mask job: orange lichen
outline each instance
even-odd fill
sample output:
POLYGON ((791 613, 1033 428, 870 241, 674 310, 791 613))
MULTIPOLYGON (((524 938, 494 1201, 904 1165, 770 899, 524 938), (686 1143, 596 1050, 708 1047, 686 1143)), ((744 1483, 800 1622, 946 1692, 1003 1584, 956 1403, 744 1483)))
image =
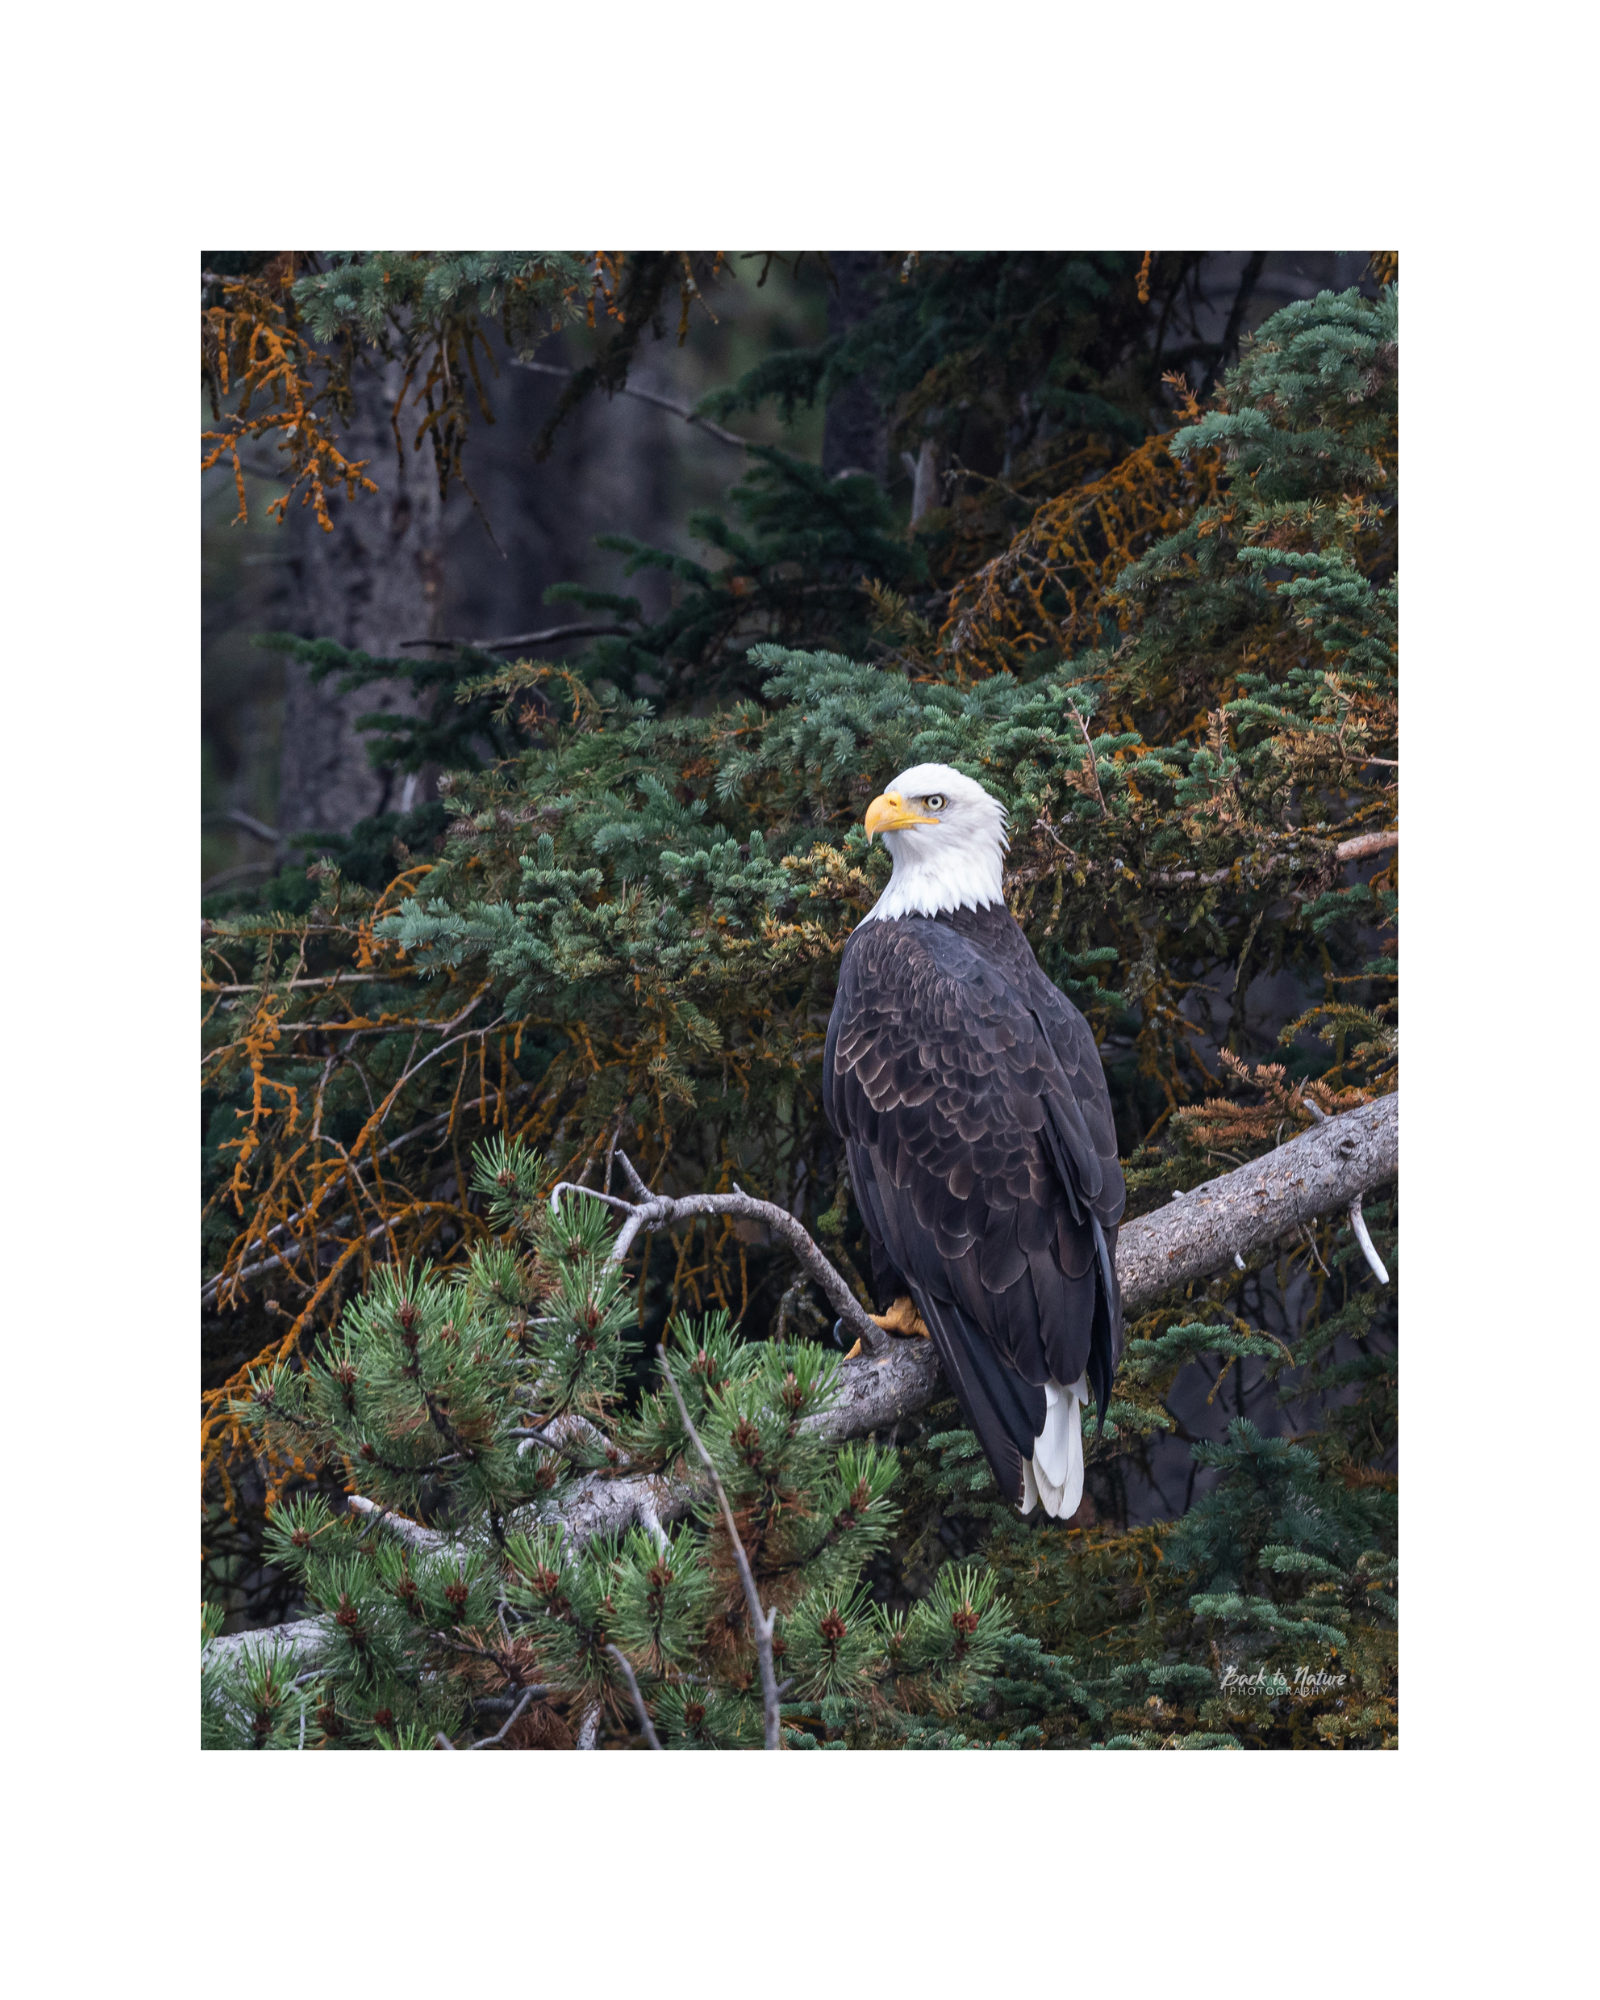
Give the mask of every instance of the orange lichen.
POLYGON ((1147 440, 1098 477, 1047 498, 1008 546, 952 589, 939 639, 969 673, 996 671, 1042 651, 1065 656, 1101 638, 1103 621, 1109 614, 1120 631, 1130 622, 1127 607, 1113 600, 1112 587, 1123 569, 1222 496, 1222 463, 1219 453, 1199 450, 1180 461, 1170 456, 1170 434, 1147 440))
POLYGON ((334 374, 317 383, 315 371, 327 361, 298 330, 291 296, 296 262, 291 253, 270 262, 259 275, 220 281, 221 302, 202 314, 202 363, 217 429, 203 432, 203 471, 226 460, 233 468, 238 505, 237 524, 249 518, 240 444, 275 439, 286 460, 287 489, 267 510, 281 522, 295 493, 303 487, 302 505, 311 504, 320 526, 331 531, 327 492, 342 485, 347 496, 379 490, 364 470, 367 460, 349 460, 338 446, 337 427, 348 386, 334 374), (224 398, 238 397, 233 409, 223 410, 224 398))

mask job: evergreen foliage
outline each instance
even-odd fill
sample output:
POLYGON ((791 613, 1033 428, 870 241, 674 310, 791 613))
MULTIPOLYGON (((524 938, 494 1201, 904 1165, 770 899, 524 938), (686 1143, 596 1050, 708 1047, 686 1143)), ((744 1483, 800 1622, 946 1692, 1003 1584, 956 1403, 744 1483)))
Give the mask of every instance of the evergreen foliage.
MULTIPOLYGON (((494 1201, 465 1160, 473 1131, 539 1146, 553 1178, 595 1169, 620 1136, 655 1187, 724 1189, 735 1181, 800 1214, 853 1282, 863 1239, 820 1111, 818 1066, 835 964, 889 871, 859 827, 863 805, 895 770, 924 759, 948 761, 1003 799, 1012 817, 1006 893, 1047 972, 1087 1013, 1106 1057, 1134 1214, 1396 1081, 1397 294, 1358 291, 1273 315, 1205 408, 1180 385, 1177 431, 1144 438, 1158 346, 1140 347, 1132 260, 922 260, 880 311, 826 353, 771 362, 717 407, 826 393, 852 369, 892 403, 896 439, 953 452, 962 399, 1006 418, 1004 474, 949 484, 950 504, 906 535, 868 478, 834 484, 778 451, 753 453, 732 521, 699 521, 706 564, 628 545, 634 564, 673 570, 676 601, 662 620, 643 621, 631 600, 565 594, 622 627, 565 666, 403 663, 433 694, 422 726, 381 723, 386 756, 450 764, 440 804, 384 860, 337 855, 253 899, 238 897, 208 937, 208 1248, 213 1297, 226 1306, 266 1286, 289 1301, 283 1324, 243 1315, 258 1330, 207 1399, 207 1463, 226 1479, 229 1450, 262 1448, 276 1495, 298 1484, 313 1434, 236 1402, 248 1378, 347 1460, 354 1413, 314 1404, 331 1322, 400 1396, 401 1269, 422 1303, 424 1336, 471 1311, 514 1315, 528 1303, 484 1290, 486 1269, 513 1287, 494 1201), (1297 995, 1280 1033, 1261 1035, 1245 1011, 1263 973, 1297 995)), ((1104 1434, 1091 1447, 1090 1487, 1114 1513, 1120 1466, 1140 1466, 1158 1433, 1183 1435, 1174 1384, 1265 1373, 1296 1415, 1295 1443, 1234 1418, 1225 1441, 1196 1443, 1196 1500, 1177 1524, 1042 1531, 999 1507, 951 1404, 902 1452, 898 1521, 830 1573, 837 1609, 859 1641, 852 1591, 926 1617, 951 1566, 982 1557, 1008 1620, 958 1729, 907 1696, 899 1741, 1377 1743, 1393 1740, 1394 1304, 1332 1224, 1248 1271, 1191 1288, 1134 1325, 1104 1434), (1349 1677, 1346 1687, 1295 1692, 1306 1662, 1349 1677)), ((775 1245, 714 1219, 631 1260, 614 1376, 568 1406, 646 1463, 668 1440, 622 1343, 728 1345, 725 1395, 770 1410, 771 1367, 826 1395, 810 1291, 775 1245)), ((441 1480, 442 1439, 379 1425, 363 1492, 477 1540, 475 1575, 513 1587, 491 1524, 528 1493, 503 1432, 531 1377, 554 1380, 542 1330, 533 1349, 471 1365, 473 1408, 488 1428, 441 1480)), ((407 1655, 416 1704, 390 1709, 457 1727, 477 1672, 407 1655)), ((359 1566, 375 1620, 381 1532, 320 1519, 317 1547, 359 1566)), ((554 1658, 538 1670, 626 1723, 610 1669, 554 1658)), ((658 1716, 672 1724, 675 1679, 645 1648, 625 1645, 658 1716)), ((275 1687, 228 1696, 239 1727, 277 1739, 275 1687)), ((865 1741, 856 1698, 813 1710, 816 1739, 865 1741)), ((732 1648, 717 1715, 749 1715, 748 1654, 732 1648)), ((1398 1236, 1393 1197, 1369 1199, 1366 1215, 1391 1270, 1398 1236)), ((332 1569, 292 1560, 313 1602, 337 1604, 332 1569)), ((325 667, 361 682, 398 664, 326 653, 325 667)), ((796 1486, 821 1506, 839 1474, 797 1463, 796 1486)), ((646 1551, 584 1555, 631 1577, 646 1551)))
POLYGON ((882 406, 894 414, 892 443, 903 448, 930 436, 959 451, 986 428, 1006 441, 1005 480, 1042 445, 1060 453, 1098 432, 1137 445, 1164 366, 1193 357, 1163 349, 1162 336, 1174 299, 1200 259, 1189 253, 1163 258, 1158 283, 1166 309, 1152 321, 1137 281, 1138 256, 1127 253, 975 252, 910 258, 893 280, 885 272, 874 307, 856 326, 815 348, 774 353, 728 389, 705 398, 703 413, 722 419, 774 400, 786 420, 812 402, 828 403, 845 385, 865 374, 882 406))
POLYGON ((402 373, 394 410, 396 451, 406 449, 398 423, 406 398, 415 386, 421 415, 410 444, 430 443, 442 488, 463 476, 461 457, 474 397, 481 415, 490 415, 479 360, 493 364, 482 322, 498 319, 507 335, 530 345, 563 320, 578 316, 594 281, 577 257, 532 253, 330 255, 326 256, 225 254, 205 260, 201 374, 216 429, 204 433, 203 469, 226 461, 234 470, 240 521, 248 517, 240 445, 252 440, 275 443, 283 456, 287 490, 270 510, 282 519, 296 491, 328 528, 327 491, 341 485, 348 496, 379 489, 365 461, 350 461, 338 446, 339 425, 351 409, 351 370, 373 358, 400 361, 402 373))
MULTIPOLYGON (((315 1667, 293 1677, 278 1651, 207 1668, 203 1692, 208 1747, 303 1748, 311 1715, 309 1747, 420 1748, 500 1705, 516 1709, 525 1736, 556 1741, 590 1715, 625 1734, 636 1727, 631 1687, 638 1685, 669 1748, 759 1746, 763 1727, 746 1599, 717 1500, 702 1490, 692 1522, 654 1536, 637 1528, 574 1548, 554 1510, 586 1475, 649 1470, 682 1478, 694 1455, 676 1400, 659 1388, 626 1409, 618 1389, 637 1344, 607 1209, 578 1193, 546 1207, 541 1162, 517 1143, 480 1149, 476 1185, 508 1234, 480 1247, 453 1281, 426 1267, 386 1267, 344 1314, 338 1334, 298 1370, 279 1364, 254 1377, 239 1414, 249 1430, 299 1458, 333 1459, 381 1510, 376 1528, 355 1512, 336 1517, 321 1494, 285 1499, 268 1521, 268 1553, 299 1576, 324 1628, 315 1667), (438 1530, 420 1550, 405 1515, 420 1515, 438 1530)), ((761 1600, 780 1612, 772 1649, 782 1664, 795 1747, 830 1736, 889 1741, 937 1724, 988 1688, 1009 1623, 991 1578, 951 1568, 911 1612, 883 1612, 862 1589, 861 1571, 891 1528, 894 1456, 867 1442, 830 1449, 806 1424, 833 1400, 838 1361, 813 1344, 743 1343, 724 1313, 673 1322, 662 1356, 722 1479, 761 1600)))

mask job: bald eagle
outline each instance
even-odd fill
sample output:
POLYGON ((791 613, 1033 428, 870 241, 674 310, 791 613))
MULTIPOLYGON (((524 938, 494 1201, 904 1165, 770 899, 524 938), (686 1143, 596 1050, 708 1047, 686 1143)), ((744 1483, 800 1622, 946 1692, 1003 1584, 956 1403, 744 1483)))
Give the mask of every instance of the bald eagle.
POLYGON ((1102 1420, 1122 1342, 1122 1313, 1114 1257, 1125 1197, 1110 1103, 1094 1038, 1082 1015, 1045 976, 1002 896, 1005 808, 978 784, 943 764, 906 769, 865 812, 868 838, 881 834, 894 862, 890 884, 847 941, 826 1040, 823 1083, 825 1115, 845 1145, 849 1176, 867 1232, 881 1325, 930 1335, 1002 1490, 1022 1509, 1065 1519, 1079 1508, 1084 1478, 1080 1409, 1093 1397, 1102 1420))

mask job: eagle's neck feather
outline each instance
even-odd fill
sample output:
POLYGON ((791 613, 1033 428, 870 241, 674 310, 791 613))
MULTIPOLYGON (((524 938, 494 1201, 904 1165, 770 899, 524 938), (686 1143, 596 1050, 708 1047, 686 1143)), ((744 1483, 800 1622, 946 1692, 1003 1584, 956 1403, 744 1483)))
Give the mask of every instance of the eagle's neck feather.
POLYGON ((937 830, 946 838, 927 838, 922 832, 885 835, 895 864, 890 883, 863 921, 896 919, 914 915, 931 917, 964 909, 980 910, 1003 903, 1002 868, 1002 834, 997 826, 974 829, 970 837, 955 838, 948 827, 937 830))

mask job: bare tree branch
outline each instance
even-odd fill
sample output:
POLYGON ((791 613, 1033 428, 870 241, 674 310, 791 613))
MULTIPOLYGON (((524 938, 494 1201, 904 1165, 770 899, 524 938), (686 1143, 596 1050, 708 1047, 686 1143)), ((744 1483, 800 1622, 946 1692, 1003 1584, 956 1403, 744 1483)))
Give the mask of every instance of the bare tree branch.
POLYGON ((763 1693, 766 1750, 782 1749, 779 1701, 772 1649, 776 1607, 764 1612, 747 1556, 723 1484, 691 1420, 663 1345, 657 1348, 660 1364, 685 1428, 713 1482, 741 1579, 758 1654, 763 1693))
POLYGON ((519 1455, 523 1455, 535 1447, 553 1449, 581 1464, 585 1463, 580 1454, 567 1442, 558 1436, 551 1435, 546 1427, 518 1427, 504 1434, 519 1441, 519 1455))
POLYGON ((245 830, 264 842, 275 846, 284 840, 283 833, 237 807, 201 813, 202 823, 230 823, 245 830))
MULTIPOLYGON (((612 1248, 611 1262, 622 1263, 641 1229, 653 1231, 706 1215, 730 1215, 764 1224, 784 1240, 823 1291, 850 1332, 861 1340, 864 1354, 882 1352, 886 1337, 799 1221, 784 1208, 736 1190, 727 1194, 700 1194, 677 1197, 650 1194, 636 1202, 562 1182, 553 1189, 549 1201, 555 1210, 563 1193, 581 1194, 620 1210, 627 1217, 612 1248)), ((625 1155, 620 1155, 631 1178, 638 1181, 625 1155)))
MULTIPOLYGON (((1396 828, 1354 836, 1338 844, 1333 851, 1335 861, 1343 864, 1398 847, 1400 836, 1396 828)), ((1186 885, 1212 886, 1227 882, 1234 872, 1229 868, 1203 872, 1187 870, 1146 873, 1141 880, 1154 886, 1171 887, 1186 885)), ((1286 855, 1271 855, 1266 861, 1280 863, 1294 858, 1286 855)), ((1247 872, 1254 872, 1245 864, 1247 872)))
POLYGON ((630 628, 613 624, 577 622, 495 639, 441 638, 419 638, 399 642, 401 648, 432 647, 443 649, 462 647, 485 652, 556 643, 569 638, 599 636, 628 636, 630 628))
MULTIPOLYGON (((509 1736, 514 1722, 522 1721, 522 1711, 537 1694, 548 1694, 548 1688, 524 1688, 520 1701, 492 1736, 484 1736, 484 1741, 466 1745, 469 1753, 473 1750, 488 1750, 509 1736)), ((450 1743, 452 1750, 457 1747, 450 1743)), ((660 1744, 656 1744, 656 1748, 660 1749, 660 1744)))
POLYGON ((358 1494, 348 1494, 346 1498, 347 1507, 382 1524, 410 1547, 423 1553, 432 1553, 444 1545, 447 1538, 436 1531, 427 1529, 358 1494))
POLYGON ((204 879, 200 886, 200 894, 205 895, 231 881, 241 879, 246 876, 273 872, 277 864, 272 860, 257 860, 230 867, 204 879))
POLYGON ((1187 1192, 1183 1200, 1124 1226, 1117 1245, 1117 1268, 1125 1305, 1138 1311, 1167 1291, 1226 1267, 1236 1251, 1247 1257, 1317 1217, 1347 1207, 1356 1194, 1393 1178, 1398 1169, 1398 1092, 1333 1117, 1265 1155, 1187 1192))
MULTIPOLYGON (((448 1040, 440 1041, 420 1060, 410 1064, 388 1092, 381 1107, 373 1107, 372 1122, 378 1124, 407 1084, 436 1058, 464 1041, 486 1036, 503 1023, 504 1015, 483 1027, 470 1029, 448 1040)), ((238 1289, 245 1279, 286 1263, 293 1253, 288 1250, 231 1274, 225 1269, 202 1287, 202 1307, 220 1298, 225 1288, 231 1304, 237 1299, 238 1289)), ((347 1155, 344 1180, 354 1200, 372 1193, 360 1176, 365 1160, 350 1162, 347 1155)), ((473 1011, 483 996, 482 990, 453 1020, 443 1023, 419 1023, 413 1025, 413 1041, 425 1028, 437 1031, 453 1027, 473 1011)), ((334 1225, 330 1223, 308 1242, 294 1247, 315 1252, 334 1225)), ((365 1242, 392 1230, 392 1222, 384 1217, 366 1233, 365 1242)), ((406 1140, 402 1139, 393 1143, 375 1156, 377 1160, 406 1140)), ((315 1200, 299 1213, 309 1214, 315 1200)), ((288 1223, 276 1225, 275 1233, 288 1227, 288 1223)), ((355 1216, 353 1207, 340 1220, 355 1216)))
MULTIPOLYGON (((492 1092, 436 1116, 382 1147, 374 1154, 361 1156, 353 1165, 356 1188, 360 1193, 371 1193, 358 1176, 363 1167, 380 1162, 406 1145, 448 1124, 451 1118, 501 1101, 500 1094, 492 1092)), ((201 1310, 214 1302, 225 1281, 231 1288, 283 1264, 292 1251, 267 1257, 245 1266, 235 1274, 220 1273, 202 1286, 201 1310)), ((263 1244, 278 1239, 309 1215, 315 1201, 266 1232, 263 1244)), ((320 1244, 325 1236, 353 1219, 354 1211, 347 1208, 327 1222, 314 1240, 320 1244)), ((533 1090, 532 1083, 519 1085, 503 1094, 506 1105, 533 1090)), ((447 1026, 452 1024, 425 1024, 421 1026, 447 1026)), ((297 1247, 310 1249, 309 1243, 297 1247)))
POLYGON ((1374 1245, 1364 1219, 1361 1194, 1357 1195, 1349 1206, 1348 1213, 1355 1238, 1369 1266, 1380 1284, 1386 1286, 1389 1282, 1389 1274, 1374 1245))
POLYGON ((200 989, 203 994, 225 995, 253 993, 283 989, 324 988, 362 983, 398 983, 398 975, 391 973, 343 973, 279 982, 270 981, 258 983, 219 985, 202 980, 200 989))
POLYGON ((651 1750, 660 1751, 662 1747, 643 1699, 633 1667, 624 1654, 613 1644, 608 1643, 605 1649, 616 1661, 625 1677, 630 1690, 642 1731, 651 1750))
MULTIPOLYGON (((1340 843, 1335 850, 1335 859, 1342 863, 1363 858, 1398 847, 1399 843, 1398 828, 1359 835, 1340 843)), ((1368 761, 1384 762, 1376 759, 1368 761)))
MULTIPOLYGON (((631 383, 616 384, 613 392, 630 396, 666 410, 724 442, 742 449, 748 449, 752 441, 728 430, 696 412, 690 407, 676 402, 660 394, 631 383)), ((575 370, 557 365, 515 358, 513 364, 529 371, 559 377, 571 377, 575 370)))

